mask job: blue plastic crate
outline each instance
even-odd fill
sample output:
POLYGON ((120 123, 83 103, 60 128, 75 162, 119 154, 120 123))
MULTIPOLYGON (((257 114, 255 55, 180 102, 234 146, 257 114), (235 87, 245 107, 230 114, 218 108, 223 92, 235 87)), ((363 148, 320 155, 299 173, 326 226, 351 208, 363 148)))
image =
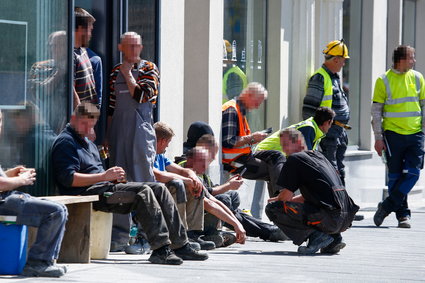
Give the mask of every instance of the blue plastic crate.
POLYGON ((10 224, 6 224, 0 223, 0 275, 16 275, 21 273, 24 266, 26 262, 27 246, 27 226, 23 225, 10 224))

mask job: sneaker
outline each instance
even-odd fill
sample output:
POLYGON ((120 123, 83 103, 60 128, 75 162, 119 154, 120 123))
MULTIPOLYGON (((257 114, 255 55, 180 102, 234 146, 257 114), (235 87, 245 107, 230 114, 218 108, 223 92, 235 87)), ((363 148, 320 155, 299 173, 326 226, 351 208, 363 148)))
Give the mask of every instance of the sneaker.
POLYGON ((339 234, 338 237, 334 237, 333 236, 334 240, 332 243, 325 247, 320 249, 320 253, 327 254, 336 254, 347 245, 344 243, 342 238, 339 234))
POLYGON ((52 261, 37 260, 33 260, 29 259, 26 264, 21 274, 22 276, 29 277, 60 277, 64 275, 67 271, 67 270, 66 266, 61 266, 57 265, 52 261))
POLYGON ((203 240, 201 237, 201 234, 195 231, 188 231, 187 234, 187 236, 190 242, 195 242, 199 244, 202 251, 203 250, 211 250, 216 248, 215 242, 203 240))
POLYGON ((224 242, 224 240, 223 238, 218 231, 216 233, 207 235, 201 236, 201 239, 205 241, 209 241, 214 243, 216 248, 222 247, 224 242))
POLYGON ((289 237, 285 235, 283 231, 280 228, 276 227, 275 227, 270 234, 267 240, 272 241, 270 242, 275 242, 289 240, 289 237))
POLYGON ((364 215, 360 214, 356 214, 354 217, 354 221, 360 221, 364 220, 364 215))
POLYGON ((235 243, 237 239, 235 235, 233 233, 227 232, 222 232, 222 236, 224 241, 223 242, 223 247, 226 247, 231 245, 235 243))
POLYGON ((189 243, 187 243, 182 247, 174 250, 175 254, 180 258, 184 260, 191 260, 202 261, 208 259, 208 254, 204 252, 200 252, 196 251, 191 247, 189 243))
POLYGON ((155 264, 179 265, 183 263, 183 261, 180 257, 176 256, 174 252, 170 249, 169 245, 166 245, 153 251, 151 255, 148 260, 152 263, 155 264))
POLYGON ((143 254, 147 254, 151 253, 151 251, 150 246, 147 240, 143 238, 136 238, 136 239, 135 243, 126 247, 125 248, 124 250, 126 254, 139 254, 139 255, 143 254))
POLYGON ((399 219, 398 220, 398 228, 411 228, 410 219, 409 217, 403 217, 399 219))
POLYGON ((128 245, 126 243, 125 245, 116 243, 117 242, 111 242, 110 248, 110 252, 120 252, 125 251, 125 250, 128 245))
POLYGON ((381 201, 378 205, 377 210, 375 214, 373 219, 376 226, 378 227, 382 224, 384 220, 390 213, 384 210, 382 206, 382 202, 381 201))
POLYGON ((313 254, 320 250, 322 248, 326 247, 331 244, 334 240, 334 238, 329 235, 319 231, 314 231, 309 237, 307 246, 300 246, 298 249, 298 253, 306 255, 309 254, 313 254))

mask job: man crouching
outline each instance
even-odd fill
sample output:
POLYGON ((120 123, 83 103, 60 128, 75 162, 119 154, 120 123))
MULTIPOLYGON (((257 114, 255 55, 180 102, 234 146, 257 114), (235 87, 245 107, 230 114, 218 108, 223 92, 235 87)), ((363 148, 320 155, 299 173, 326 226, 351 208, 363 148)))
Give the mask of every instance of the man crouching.
POLYGON ((336 254, 346 245, 342 240, 341 233, 350 227, 355 215, 359 208, 348 195, 336 171, 323 154, 316 151, 307 151, 303 137, 299 131, 292 129, 288 129, 281 132, 281 143, 283 151, 287 153, 288 158, 282 169, 279 179, 278 184, 283 187, 278 196, 270 199, 266 209, 267 216, 292 240, 295 245, 299 245, 298 254, 314 254, 321 249, 321 253, 336 254), (295 196, 294 193, 298 188, 302 194, 295 196), (308 240, 307 246, 300 246, 303 242, 308 240))

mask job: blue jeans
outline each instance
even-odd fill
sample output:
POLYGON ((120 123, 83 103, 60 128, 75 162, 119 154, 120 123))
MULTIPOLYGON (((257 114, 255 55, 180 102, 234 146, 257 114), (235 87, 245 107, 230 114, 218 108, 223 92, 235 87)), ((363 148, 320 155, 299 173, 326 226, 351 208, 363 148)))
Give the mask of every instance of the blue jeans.
POLYGON ((388 186, 389 196, 383 201, 383 209, 389 212, 396 212, 397 219, 399 219, 410 215, 410 210, 408 209, 407 196, 416 183, 419 178, 420 171, 423 167, 424 149, 424 134, 421 132, 409 135, 403 135, 390 131, 385 131, 384 135, 387 148, 386 154, 388 170, 388 186))
POLYGON ((17 224, 38 227, 37 237, 29 252, 28 258, 36 260, 45 260, 50 261, 58 258, 60 248, 64 233, 68 214, 66 206, 55 202, 35 198, 25 193, 17 191, 10 191, 1 194, 2 199, 0 202, 0 215, 6 215, 17 216, 17 224))

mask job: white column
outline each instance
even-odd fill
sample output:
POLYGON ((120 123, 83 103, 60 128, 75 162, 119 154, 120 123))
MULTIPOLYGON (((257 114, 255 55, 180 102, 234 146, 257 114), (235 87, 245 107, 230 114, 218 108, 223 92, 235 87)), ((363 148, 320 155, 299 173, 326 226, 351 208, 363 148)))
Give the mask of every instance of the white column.
POLYGON ((290 66, 291 78, 289 101, 290 109, 289 122, 293 123, 301 120, 302 116, 301 111, 303 99, 305 95, 307 81, 309 77, 314 71, 314 41, 314 19, 315 15, 314 10, 314 0, 299 0, 297 1, 293 1, 292 20, 293 29, 292 32, 292 43, 291 45, 292 53, 290 66))
POLYGON ((315 3, 315 18, 316 22, 315 27, 315 54, 314 69, 318 69, 322 65, 323 61, 322 50, 324 50, 327 44, 332 41, 336 40, 340 40, 343 36, 342 30, 343 26, 342 18, 343 10, 343 0, 317 0, 315 3))
MULTIPOLYGON (((220 141, 221 131, 222 60, 223 52, 223 0, 185 0, 185 30, 184 43, 185 47, 184 54, 184 117, 183 115, 184 128, 183 135, 186 140, 186 134, 190 124, 196 121, 203 121, 208 123, 212 128, 218 141, 220 141)), ((210 174, 214 179, 218 181, 219 173, 219 157, 215 162, 210 165, 210 174)))
POLYGON ((371 100, 376 79, 386 70, 386 52, 383 51, 387 44, 387 14, 384 12, 387 11, 387 0, 376 0, 374 1, 363 1, 362 10, 362 27, 361 64, 361 84, 360 93, 361 97, 360 104, 360 136, 361 136, 359 148, 369 150, 372 148, 372 138, 370 122, 371 118, 370 114, 371 100))
POLYGON ((161 74, 160 93, 160 120, 170 124, 176 134, 167 152, 167 156, 171 157, 177 155, 181 154, 182 148, 183 137, 184 89, 183 81, 184 77, 184 19, 185 13, 184 9, 185 5, 185 0, 175 0, 171 1, 167 1, 167 4, 160 5, 160 37, 159 66, 161 74))
POLYGON ((289 63, 290 59, 289 52, 291 38, 292 24, 292 14, 291 10, 292 4, 292 0, 286 0, 282 1, 269 1, 268 8, 267 27, 267 83, 269 95, 267 103, 266 116, 266 124, 271 126, 276 130, 288 125, 288 99, 289 71, 289 63))
MULTIPOLYGON (((387 36, 387 69, 392 66, 392 54, 394 50, 397 46, 401 44, 402 38, 402 14, 403 0, 388 0, 388 14, 387 18, 388 20, 387 25, 388 23, 387 36)), ((419 2, 423 3, 423 1, 418 1, 419 2)))

